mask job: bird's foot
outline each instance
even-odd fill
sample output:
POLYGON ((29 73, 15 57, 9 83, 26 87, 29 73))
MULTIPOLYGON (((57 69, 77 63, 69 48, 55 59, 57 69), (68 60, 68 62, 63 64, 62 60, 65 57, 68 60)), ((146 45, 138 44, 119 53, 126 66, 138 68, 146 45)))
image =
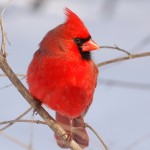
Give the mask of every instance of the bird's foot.
POLYGON ((37 108, 33 110, 33 114, 31 115, 35 116, 33 115, 37 115, 37 111, 38 107, 39 107, 43 104, 42 103, 40 100, 36 99, 35 98, 36 107, 37 108))
MULTIPOLYGON (((69 147, 65 142, 61 140, 59 136, 55 134, 55 136, 58 146, 62 148, 69 148, 69 147)), ((66 136, 66 139, 68 143, 72 140, 72 137, 71 132, 67 131, 65 131, 67 132, 62 135, 63 137, 66 136)))
POLYGON ((70 142, 72 138, 71 132, 69 131, 65 131, 67 132, 62 135, 63 137, 66 136, 67 136, 66 139, 69 143, 70 142))

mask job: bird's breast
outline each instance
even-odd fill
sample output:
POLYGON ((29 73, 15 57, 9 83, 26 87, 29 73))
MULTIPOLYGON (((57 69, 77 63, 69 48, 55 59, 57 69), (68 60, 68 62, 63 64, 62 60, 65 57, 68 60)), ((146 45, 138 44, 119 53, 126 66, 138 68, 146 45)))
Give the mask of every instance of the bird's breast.
POLYGON ((91 102, 93 98, 93 95, 96 83, 97 73, 98 73, 97 68, 93 62, 92 61, 72 60, 62 58, 44 57, 39 59, 38 60, 38 64, 35 59, 30 63, 35 65, 30 65, 28 72, 28 80, 29 88, 32 94, 37 98, 47 105, 49 107, 57 111, 66 116, 73 118, 80 116, 86 109, 91 102))

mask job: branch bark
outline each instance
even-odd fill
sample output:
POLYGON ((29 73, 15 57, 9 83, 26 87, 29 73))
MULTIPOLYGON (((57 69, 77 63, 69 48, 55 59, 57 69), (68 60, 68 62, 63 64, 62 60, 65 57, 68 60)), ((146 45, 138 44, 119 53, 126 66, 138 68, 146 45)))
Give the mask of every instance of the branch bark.
POLYGON ((68 137, 67 134, 63 128, 55 122, 55 121, 48 113, 43 107, 37 104, 37 100, 36 102, 33 97, 25 87, 20 81, 10 67, 7 62, 5 58, 1 54, 0 57, 0 67, 9 79, 17 89, 20 93, 32 107, 32 108, 36 110, 37 112, 55 133, 57 133, 64 142, 73 150, 82 150, 76 142, 72 140, 70 141, 67 140, 68 137))

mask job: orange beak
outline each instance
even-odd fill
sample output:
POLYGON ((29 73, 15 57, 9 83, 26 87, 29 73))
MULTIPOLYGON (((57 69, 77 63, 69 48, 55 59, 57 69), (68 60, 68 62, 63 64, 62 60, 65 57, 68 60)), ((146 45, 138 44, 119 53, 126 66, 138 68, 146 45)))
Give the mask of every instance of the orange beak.
POLYGON ((82 45, 82 49, 83 53, 85 51, 90 51, 95 50, 100 48, 100 46, 99 46, 91 39, 89 40, 82 45))

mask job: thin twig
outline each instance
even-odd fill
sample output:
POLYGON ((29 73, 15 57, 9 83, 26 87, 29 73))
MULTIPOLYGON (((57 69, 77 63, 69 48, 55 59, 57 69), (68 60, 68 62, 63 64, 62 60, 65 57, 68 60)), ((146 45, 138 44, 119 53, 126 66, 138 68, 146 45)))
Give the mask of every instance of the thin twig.
MULTIPOLYGON (((16 74, 16 76, 21 77, 23 78, 20 78, 20 81, 24 80, 26 77, 26 75, 24 74, 16 74)), ((6 85, 2 87, 0 87, 0 90, 11 87, 13 84, 12 83, 7 85, 6 85)), ((8 77, 4 74, 0 74, 0 77, 8 77)))
MULTIPOLYGON (((13 86, 12 82, 11 84, 6 85, 2 87, 0 87, 0 90, 11 87, 12 86, 13 86)), ((26 77, 22 77, 21 79, 20 77, 20 81, 24 80, 26 77)))
POLYGON ((1 33, 2 31, 1 36, 2 36, 1 47, 0 53, 5 59, 7 54, 6 52, 5 41, 7 40, 8 42, 7 38, 8 39, 5 32, 4 27, 3 18, 5 11, 12 0, 9 0, 7 3, 7 4, 3 9, 0 16, 0 21, 1 33))
POLYGON ((2 33, 1 32, 2 35, 1 48, 0 54, 4 57, 6 57, 6 53, 5 44, 5 35, 3 21, 2 16, 0 16, 0 25, 2 33))
POLYGON ((13 0, 9 0, 6 5, 3 9, 1 13, 2 18, 4 14, 4 13, 8 7, 9 5, 13 0))
POLYGON ((0 122, 0 125, 8 124, 19 123, 29 123, 40 124, 47 125, 49 124, 43 121, 37 120, 30 120, 24 119, 18 120, 14 119, 16 120, 12 120, 0 122))
POLYGON ((143 52, 145 53, 133 54, 129 56, 122 57, 110 60, 102 62, 97 64, 98 67, 104 66, 112 63, 123 61, 125 60, 137 58, 150 56, 150 52, 143 52))
MULTIPOLYGON (((0 90, 8 88, 12 86, 13 86, 12 82, 11 84, 8 84, 2 87, 0 87, 0 90)), ((23 77, 19 80, 21 81, 25 79, 27 77, 23 77)))
MULTIPOLYGON (((19 120, 20 119, 32 110, 32 107, 31 107, 28 109, 23 113, 14 120, 19 120)), ((9 124, 0 129, 0 132, 6 129, 12 125, 13 125, 13 123, 9 123, 9 124)))
POLYGON ((108 147, 107 146, 102 139, 97 133, 89 124, 85 123, 85 127, 88 127, 96 136, 102 144, 105 150, 108 150, 108 147))
POLYGON ((112 49, 126 53, 129 57, 130 56, 132 55, 127 51, 121 48, 120 48, 116 45, 114 46, 100 46, 101 50, 102 49, 106 48, 104 49, 108 48, 106 49, 112 49))

